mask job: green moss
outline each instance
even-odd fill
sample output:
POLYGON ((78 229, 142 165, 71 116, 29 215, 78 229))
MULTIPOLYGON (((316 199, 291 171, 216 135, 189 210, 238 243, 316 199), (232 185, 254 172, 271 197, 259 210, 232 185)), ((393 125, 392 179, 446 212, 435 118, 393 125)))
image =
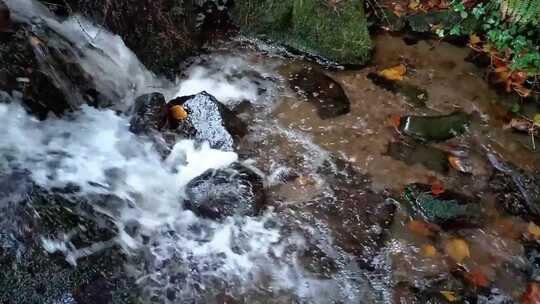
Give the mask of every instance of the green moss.
POLYGON ((368 60, 372 46, 364 14, 363 1, 359 0, 346 0, 334 5, 330 4, 330 1, 312 0, 279 1, 275 0, 241 0, 236 2, 233 12, 233 17, 243 32, 271 39, 304 52, 311 53, 344 64, 363 64, 368 60))

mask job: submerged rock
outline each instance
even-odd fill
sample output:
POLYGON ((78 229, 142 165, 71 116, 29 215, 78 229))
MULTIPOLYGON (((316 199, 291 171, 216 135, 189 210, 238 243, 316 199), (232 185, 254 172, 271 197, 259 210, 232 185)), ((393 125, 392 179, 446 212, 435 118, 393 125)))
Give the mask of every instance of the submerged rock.
POLYGON ((311 53, 342 64, 349 64, 360 65, 365 63, 369 58, 372 46, 368 31, 364 11, 364 1, 360 0, 327 1, 311 0, 296 0, 292 1, 270 0, 236 0, 232 12, 233 18, 239 26, 242 31, 260 36, 272 39, 303 52, 311 53))
POLYGON ((350 113, 350 101, 339 83, 325 74, 321 68, 307 63, 301 63, 295 62, 282 67, 283 72, 287 78, 291 89, 302 95, 305 99, 316 107, 318 116, 322 119, 327 119, 350 113))
POLYGON ((462 112, 456 112, 448 115, 438 116, 406 116, 401 118, 399 128, 401 132, 411 137, 420 141, 442 141, 450 139, 466 132, 470 123, 471 118, 469 114, 462 112))
POLYGON ((475 227, 481 226, 483 222, 482 211, 481 207, 470 198, 464 196, 450 191, 446 191, 438 195, 431 194, 431 186, 420 184, 409 184, 405 189, 403 193, 402 200, 409 209, 412 216, 422 219, 430 223, 438 225, 446 229, 454 228, 475 227))
POLYGON ((176 105, 182 106, 188 113, 187 119, 183 120, 172 119, 169 117, 167 127, 172 130, 181 134, 187 138, 192 138, 198 141, 207 141, 212 148, 227 151, 232 151, 239 139, 243 137, 247 131, 247 127, 235 114, 209 94, 205 92, 195 95, 179 97, 169 102, 168 105, 169 109, 176 105))
POLYGON ((449 171, 448 155, 443 151, 433 147, 419 143, 399 142, 391 142, 388 146, 387 154, 393 158, 404 162, 409 165, 420 164, 430 170, 444 174, 449 171))
POLYGON ((211 169, 189 182, 186 188, 187 199, 184 206, 198 215, 204 217, 217 220, 230 216, 238 215, 243 216, 255 216, 263 207, 265 203, 265 194, 264 185, 262 177, 251 169, 239 163, 235 163, 228 167, 223 169, 211 169))
POLYGON ((298 211, 299 214, 306 214, 308 223, 316 218, 314 225, 323 225, 331 234, 336 244, 355 257, 362 268, 371 270, 375 268, 377 263, 374 259, 379 253, 385 241, 386 229, 392 224, 396 207, 393 201, 378 193, 374 192, 370 189, 370 182, 368 178, 357 171, 353 165, 338 158, 333 158, 324 162, 317 172, 325 181, 326 191, 311 200, 298 211))
POLYGON ((497 171, 492 177, 489 184, 491 189, 496 193, 496 197, 498 204, 502 206, 506 212, 514 215, 518 215, 530 220, 540 223, 540 174, 537 172, 528 172, 521 170, 510 164, 498 159, 493 155, 489 155, 489 159, 497 171))
POLYGON ((428 95, 427 91, 413 85, 399 81, 390 80, 375 73, 369 73, 367 77, 376 85, 381 87, 395 94, 399 94, 405 98, 407 103, 414 107, 425 107, 428 99, 428 95))

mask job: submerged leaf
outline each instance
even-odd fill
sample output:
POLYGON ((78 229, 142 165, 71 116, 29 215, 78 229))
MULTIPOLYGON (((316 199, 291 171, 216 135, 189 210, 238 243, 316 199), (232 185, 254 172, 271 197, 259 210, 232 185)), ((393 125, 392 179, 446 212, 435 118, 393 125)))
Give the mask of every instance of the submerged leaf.
POLYGON ((424 221, 418 220, 413 220, 409 222, 407 226, 410 231, 421 236, 430 237, 434 235, 433 229, 434 231, 435 226, 424 221))
POLYGON ((457 297, 455 293, 456 292, 448 291, 440 291, 440 292, 449 302, 453 302, 457 301, 457 297))
POLYGON ((529 283, 526 291, 522 297, 522 303, 525 304, 536 304, 540 303, 540 283, 529 283))
POLYGON ((529 222, 528 228, 528 232, 533 239, 538 240, 540 239, 540 227, 533 222, 529 222))
POLYGON ((379 75, 389 80, 393 80, 398 81, 403 80, 404 76, 405 75, 407 70, 405 65, 403 64, 399 64, 399 65, 389 68, 383 70, 379 72, 379 75))
POLYGON ((437 256, 437 251, 435 247, 433 245, 425 244, 426 245, 422 245, 421 250, 422 254, 426 257, 432 258, 437 256))
POLYGON ((476 287, 486 287, 490 284, 486 276, 481 269, 477 268, 470 272, 465 275, 466 280, 476 287))
POLYGON ((470 255, 469 247, 466 241, 462 239, 459 239, 455 238, 457 239, 452 239, 447 241, 445 246, 448 256, 458 263, 462 263, 464 259, 465 259, 471 256, 470 255))

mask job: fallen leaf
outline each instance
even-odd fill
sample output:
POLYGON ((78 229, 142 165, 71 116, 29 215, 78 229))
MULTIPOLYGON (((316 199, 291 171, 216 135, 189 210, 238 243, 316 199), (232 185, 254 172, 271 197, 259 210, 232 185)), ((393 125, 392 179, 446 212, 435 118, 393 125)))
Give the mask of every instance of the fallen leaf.
POLYGON ((437 256, 437 252, 436 248, 432 245, 428 244, 424 244, 423 246, 422 244, 421 250, 422 254, 426 257, 432 258, 437 256))
POLYGON ((486 276, 481 269, 477 268, 469 272, 465 275, 465 277, 469 283, 470 283, 476 287, 486 287, 490 284, 486 276))
POLYGON ((472 173, 473 168, 471 162, 464 158, 459 157, 451 155, 448 156, 448 161, 451 167, 456 170, 463 173, 468 173, 468 174, 472 173))
POLYGON ((411 10, 415 11, 419 9, 420 7, 420 1, 418 0, 411 0, 409 3, 408 8, 411 10))
POLYGON ((444 185, 443 187, 443 183, 437 180, 432 183, 431 184, 431 193, 434 195, 439 195, 445 192, 444 185))
POLYGON ((540 239, 540 227, 533 222, 529 222, 527 230, 530 236, 536 240, 540 239))
POLYGON ((176 105, 170 108, 171 115, 174 119, 179 120, 183 120, 187 118, 188 116, 188 115, 187 111, 183 107, 179 105, 176 105))
POLYGON ((477 34, 473 33, 474 34, 470 34, 469 39, 469 41, 470 45, 474 46, 480 43, 481 41, 481 40, 477 34))
POLYGON ((522 304, 539 304, 540 302, 540 283, 529 283, 526 292, 523 294, 522 299, 522 304))
POLYGON ((398 129, 400 125, 401 121, 401 117, 398 115, 391 115, 388 119, 386 123, 387 126, 392 127, 396 129, 398 129))
POLYGON ((440 292, 449 302, 453 302, 457 301, 457 298, 455 292, 449 291, 440 291, 440 292))
POLYGON ((533 124, 538 127, 540 127, 540 114, 536 114, 533 119, 533 124))
POLYGON ((435 230, 435 227, 426 222, 419 220, 413 220, 409 222, 407 226, 410 231, 414 233, 422 236, 429 237, 433 236, 435 234, 433 230, 435 230))
POLYGON ((378 74, 383 77, 389 80, 393 80, 398 81, 403 80, 404 76, 405 75, 407 70, 405 65, 404 64, 401 64, 385 69, 379 72, 378 74))
POLYGON ((469 246, 465 240, 455 238, 447 241, 445 246, 448 256, 458 263, 462 263, 464 259, 469 258, 470 256, 469 246))

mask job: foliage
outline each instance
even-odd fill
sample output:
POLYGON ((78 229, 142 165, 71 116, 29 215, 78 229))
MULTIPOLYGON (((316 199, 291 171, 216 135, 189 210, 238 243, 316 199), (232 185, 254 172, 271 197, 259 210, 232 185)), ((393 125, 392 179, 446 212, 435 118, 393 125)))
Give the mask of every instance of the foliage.
POLYGON ((463 0, 453 0, 450 7, 461 15, 462 22, 449 29, 439 29, 437 33, 442 37, 449 35, 461 35, 483 33, 484 43, 483 49, 492 52, 497 49, 499 59, 507 61, 512 71, 518 70, 526 72, 529 77, 540 76, 540 58, 539 47, 540 27, 538 26, 540 17, 540 0, 526 0, 522 1, 512 0, 495 0, 475 2, 470 6, 471 1, 463 0))

